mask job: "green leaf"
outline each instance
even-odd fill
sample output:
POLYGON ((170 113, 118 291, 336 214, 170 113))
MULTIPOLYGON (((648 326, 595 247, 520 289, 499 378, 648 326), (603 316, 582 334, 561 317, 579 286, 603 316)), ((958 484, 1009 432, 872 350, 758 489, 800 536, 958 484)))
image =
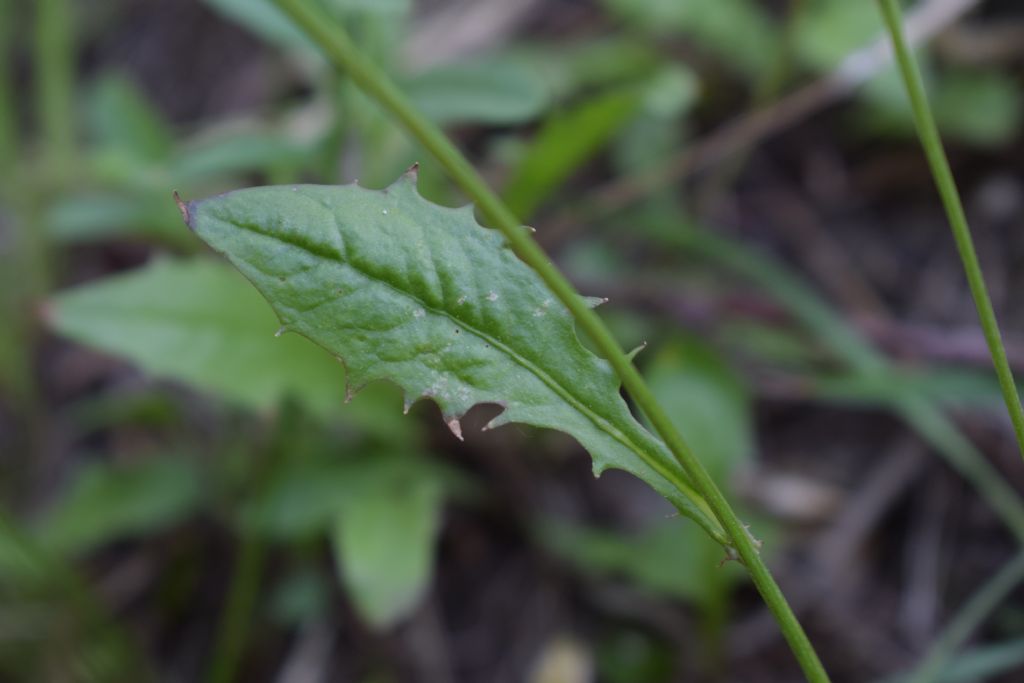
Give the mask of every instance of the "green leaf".
POLYGON ((340 511, 333 523, 332 542, 340 577, 359 612, 368 623, 378 629, 385 629, 408 615, 418 604, 429 582, 435 541, 440 525, 443 488, 440 478, 422 476, 414 469, 391 466, 402 462, 373 461, 360 472, 359 482, 341 502, 340 511))
POLYGON ((327 0, 327 4, 342 12, 358 13, 403 15, 412 9, 412 0, 327 0))
POLYGON ((28 534, 21 530, 21 525, 7 518, 6 512, 0 519, 0 587, 9 582, 16 584, 29 584, 46 580, 47 563, 40 555, 39 549, 35 545, 28 542, 28 534))
POLYGON ((738 356, 755 359, 758 363, 765 363, 780 369, 803 371, 813 368, 819 359, 815 356, 812 344, 803 336, 801 330, 742 318, 724 320, 717 336, 723 346, 727 347, 738 356))
POLYGON ((77 243, 119 238, 134 238, 149 239, 182 249, 195 249, 195 242, 182 234, 178 215, 166 200, 166 192, 160 192, 158 198, 154 193, 139 192, 130 194, 86 193, 68 193, 54 200, 47 209, 46 224, 49 236, 59 243, 77 243))
POLYGON ((645 89, 643 105, 646 114, 656 118, 673 119, 681 116, 690 110, 697 100, 700 88, 699 80, 694 72, 688 68, 674 64, 662 67, 652 75, 645 89))
POLYGON ((173 147, 173 134, 158 112, 145 98, 134 83, 122 75, 108 74, 100 78, 89 102, 89 115, 92 134, 98 146, 116 149, 141 160, 160 161, 167 157, 173 147))
POLYGON ((276 472, 263 493, 243 509, 243 519, 246 527, 271 539, 283 541, 310 537, 327 531, 339 511, 342 499, 352 492, 351 482, 358 473, 363 460, 354 462, 347 458, 317 456, 290 459, 276 472))
POLYGON ((616 626, 601 637, 595 647, 598 680, 608 683, 661 683, 672 680, 676 669, 678 656, 672 643, 663 639, 639 626, 635 626, 627 622, 616 626))
MULTIPOLYGON (((715 609, 722 593, 744 573, 717 569, 714 561, 721 557, 721 548, 692 525, 658 524, 639 533, 626 534, 557 523, 539 525, 540 536, 553 553, 566 559, 586 574, 624 578, 645 589, 715 609)), ((702 455, 702 461, 728 497, 730 493, 730 475, 751 456, 753 448, 752 415, 748 390, 740 378, 714 350, 694 339, 676 339, 663 346, 644 370, 651 390, 694 450, 702 455)), ((767 520, 758 520, 758 534, 774 535, 774 530, 767 520)))
POLYGON ((187 261, 159 261, 138 270, 63 292, 51 302, 49 320, 55 330, 81 342, 129 359, 156 376, 182 380, 247 407, 262 410, 274 409, 286 394, 298 395, 310 406, 323 412, 338 404, 343 395, 344 372, 342 366, 299 337, 274 338, 276 324, 272 312, 236 272, 210 259, 200 258, 187 261))
POLYGON ((601 94, 569 110, 557 114, 548 120, 537 134, 517 168, 513 170, 503 192, 507 204, 518 217, 528 217, 577 169, 595 155, 627 121, 640 104, 640 93, 634 88, 630 87, 601 94))
POLYGON ((714 559, 721 556, 721 549, 696 527, 674 523, 663 523, 639 533, 627 534, 550 521, 540 525, 540 538, 549 551, 573 565, 580 573, 601 578, 622 578, 653 593, 698 604, 712 597, 711 585, 723 581, 731 583, 743 578, 743 571, 730 564, 717 569, 714 559))
POLYGON ((565 44, 533 44, 516 46, 515 54, 528 63, 537 75, 544 78, 554 98, 560 100, 569 99, 586 90, 595 91, 642 80, 663 65, 663 61, 653 45, 647 40, 623 34, 617 34, 604 38, 597 38, 565 44))
POLYGON ((183 146, 171 161, 169 169, 171 176, 184 182, 194 183, 201 179, 221 176, 225 174, 294 166, 306 161, 313 152, 311 145, 298 140, 284 132, 269 128, 213 131, 190 141, 183 146))
MULTIPOLYGON (((315 46, 271 0, 203 0, 207 5, 225 18, 238 24, 268 43, 287 49, 319 56, 315 46)), ((411 5, 410 0, 310 0, 319 4, 336 16, 369 15, 399 16, 407 12, 411 5)))
POLYGON ((749 76, 760 74, 771 62, 765 56, 772 55, 776 49, 777 33, 767 12, 758 0, 602 0, 609 9, 656 35, 684 33, 702 48, 720 57, 722 61, 749 76))
POLYGON ((964 69, 945 73, 939 82, 934 104, 937 123, 942 131, 963 141, 975 145, 993 147, 1008 143, 1019 130, 1022 116, 1022 103, 1018 82, 999 72, 964 69))
POLYGON ((794 37, 796 56, 807 66, 821 72, 832 69, 851 53, 881 35, 882 26, 877 6, 872 2, 850 2, 846 0, 812 0, 799 12, 794 37))
POLYGON ((877 683, 974 683, 978 681, 989 681, 1002 674, 1012 674, 1013 670, 1020 672, 1024 666, 1024 637, 989 645, 982 645, 951 656, 951 660, 935 676, 922 678, 911 674, 890 676, 882 679, 877 683))
POLYGON ((181 421, 182 406, 176 402, 165 392, 149 387, 140 390, 96 392, 80 399, 66 407, 68 421, 77 430, 86 433, 127 425, 151 428, 167 428, 180 425, 181 421))
POLYGON ((247 528, 272 538, 289 542, 329 533, 338 564, 338 574, 360 613, 372 625, 383 629, 404 616, 415 606, 430 576, 431 561, 441 505, 447 494, 465 486, 464 480, 432 458, 374 452, 355 457, 338 458, 336 453, 326 452, 309 457, 292 458, 274 475, 267 490, 243 512, 247 528))
MULTIPOLYGON (((1004 143, 1018 131, 1021 115, 1021 102, 1015 81, 998 72, 965 69, 939 70, 934 68, 926 50, 921 48, 919 57, 924 78, 931 83, 936 120, 942 132, 969 144, 992 146, 1004 143)), ((799 15, 795 35, 796 53, 803 64, 822 73, 835 67, 850 54, 881 35, 880 17, 875 3, 840 0, 813 0, 799 15)), ((916 131, 901 77, 894 66, 882 71, 868 83, 860 98, 871 106, 860 118, 866 120, 868 129, 910 136, 916 131)))
MULTIPOLYGON (((923 77, 929 84, 934 106, 936 122, 943 134, 964 143, 984 147, 991 147, 1006 143, 1019 131, 1022 114, 1022 102, 1014 83, 1003 74, 965 69, 936 70, 922 53, 919 58, 923 77)), ((869 82, 863 92, 862 99, 868 107, 858 120, 860 127, 871 133, 912 137, 916 135, 913 115, 898 71, 892 66, 869 82)))
POLYGON ((1002 405, 998 384, 993 376, 982 371, 937 367, 932 368, 900 367, 896 366, 887 374, 822 374, 807 378, 808 386, 818 397, 843 404, 873 407, 890 407, 899 401, 918 396, 929 396, 935 403, 944 407, 964 411, 990 411, 1002 405))
POLYGON ((305 335, 346 362, 350 395, 374 380, 391 380, 404 390, 406 405, 425 397, 435 400, 453 433, 461 435, 460 417, 476 403, 500 404, 505 410, 487 426, 516 422, 563 431, 575 437, 593 456, 596 474, 612 466, 636 474, 709 529, 715 528, 682 491, 691 490, 686 476, 664 446, 633 418, 619 393, 619 382, 608 363, 583 348, 576 335, 571 315, 540 279, 508 249, 499 233, 479 227, 470 208, 452 209, 431 204, 418 195, 411 172, 383 191, 354 186, 279 186, 242 190, 187 204, 189 226, 215 249, 224 253, 271 303, 285 328, 305 335))
POLYGON ((687 442, 694 451, 702 455, 702 461, 719 485, 727 486, 729 476, 753 454, 753 421, 749 391, 740 378, 714 350, 693 339, 681 339, 668 343, 661 348, 645 371, 652 391, 660 403, 667 407, 670 417, 681 433, 686 434, 687 442))
POLYGON ((88 467, 79 475, 59 503, 46 517, 35 533, 44 547, 60 554, 76 554, 85 552, 102 544, 122 537, 143 535, 171 526, 195 510, 200 500, 199 476, 192 461, 180 456, 160 456, 124 465, 96 464, 88 467))
POLYGON ((285 48, 316 54, 316 49, 302 31, 297 28, 270 0, 203 0, 209 7, 227 19, 235 22, 269 43, 285 48))
MULTIPOLYGON (((696 102, 699 94, 699 83, 695 75, 687 69, 673 65, 660 69, 650 77, 643 100, 642 111, 630 119, 616 137, 611 152, 611 158, 616 172, 622 175, 637 174, 664 163, 683 146, 686 133, 685 116, 696 102)), ((660 192, 675 202, 674 191, 670 188, 660 192)))
MULTIPOLYGON (((332 452, 300 453, 298 457, 290 458, 274 475, 265 492, 244 510, 244 519, 250 528, 273 539, 283 541, 327 532, 340 511, 343 500, 358 490, 368 470, 377 466, 374 462, 399 460, 397 456, 375 453, 356 458, 341 458, 332 452)), ((430 461, 425 458, 401 458, 402 467, 425 477, 434 477, 434 470, 423 465, 430 461)))
POLYGON ((543 73, 530 67, 526 61, 509 56, 496 55, 462 63, 442 66, 408 79, 404 89, 422 113, 440 123, 475 123, 497 125, 506 125, 526 122, 540 115, 550 103, 550 92, 543 73))
POLYGON ((325 574, 313 568, 305 568, 292 572, 281 579, 269 599, 269 611, 274 621, 288 628, 298 627, 324 615, 332 604, 331 583, 325 574))

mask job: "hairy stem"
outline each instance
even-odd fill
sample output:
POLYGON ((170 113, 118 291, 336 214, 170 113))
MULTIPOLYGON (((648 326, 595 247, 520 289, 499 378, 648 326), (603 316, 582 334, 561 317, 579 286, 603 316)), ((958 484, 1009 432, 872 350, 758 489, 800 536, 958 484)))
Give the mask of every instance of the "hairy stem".
POLYGON ((614 368, 637 405, 645 414, 725 530, 735 551, 750 573, 753 581, 774 616, 809 681, 823 682, 829 679, 814 649, 760 555, 754 541, 704 468, 690 450, 642 378, 601 320, 586 304, 504 203, 487 185, 469 162, 436 126, 415 110, 386 74, 364 56, 352 42, 342 26, 306 0, 275 0, 276 4, 317 44, 334 67, 344 72, 360 87, 398 120, 441 164, 460 187, 470 196, 487 219, 502 232, 517 255, 536 272, 573 315, 576 321, 614 368))
POLYGON ((919 69, 905 39, 898 0, 878 0, 893 44, 896 58, 912 108, 918 134, 948 218, 998 379, 1003 398, 1010 416, 1020 452, 1024 458, 1024 412, 1002 341, 997 319, 990 300, 967 220, 951 169, 929 104, 919 69))

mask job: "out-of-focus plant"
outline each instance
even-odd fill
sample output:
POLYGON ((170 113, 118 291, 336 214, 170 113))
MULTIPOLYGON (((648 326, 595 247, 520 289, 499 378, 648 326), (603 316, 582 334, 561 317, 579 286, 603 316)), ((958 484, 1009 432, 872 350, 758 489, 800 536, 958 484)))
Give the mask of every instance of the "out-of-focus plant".
MULTIPOLYGON (((429 580, 431 559, 444 504, 464 492, 466 483, 431 456, 416 421, 399 417, 397 392, 375 385, 343 407, 344 368, 298 335, 273 336, 275 316, 236 272, 192 253, 201 245, 183 229, 167 189, 196 197, 251 183, 335 182, 356 177, 377 188, 426 154, 421 142, 411 138, 350 80, 336 74, 316 44, 269 0, 205 0, 208 6, 281 50, 292 73, 311 88, 306 99, 280 88, 272 109, 228 121, 201 121, 186 132, 169 123, 126 72, 90 68, 90 78, 75 80, 75 2, 40 0, 32 9, 36 30, 20 36, 15 22, 0 21, 0 52, 7 56, 31 39, 33 100, 15 105, 12 60, 0 60, 0 173, 9 181, 0 186, 0 313, 0 390, 27 419, 30 435, 13 443, 26 462, 43 452, 51 419, 85 442, 65 483, 42 510, 0 527, 0 588, 23 622, 25 638, 0 646, 0 666, 12 676, 32 676, 39 664, 84 679, 142 678, 147 664, 75 570, 106 549, 166 538, 184 525, 213 517, 238 543, 218 635, 210 645, 210 680, 237 677, 257 597, 267 593, 274 617, 292 627, 318 619, 332 587, 310 558, 310 546, 330 545, 341 585, 362 620, 380 630, 413 614, 429 580), (83 246, 127 241, 160 254, 150 265, 63 292, 50 300, 41 317, 64 336, 132 363, 160 383, 144 391, 119 389, 48 415, 33 365, 37 306, 62 279, 55 265, 83 246), (168 443, 132 451, 93 449, 85 434, 141 428, 157 431, 168 443), (201 391, 218 424, 183 431, 194 402, 177 394, 179 384, 201 391), (291 570, 267 592, 265 562, 274 549, 283 549, 291 570), (40 123, 34 140, 18 135, 22 117, 40 123), (47 657, 55 633, 61 637, 58 656, 47 657), (45 610, 34 610, 34 598, 45 593, 45 610)), ((406 64, 401 53, 413 4, 405 0, 322 0, 319 5, 350 29, 358 45, 389 73, 421 113, 439 125, 456 125, 484 143, 481 164, 501 183, 504 197, 524 221, 559 200, 588 163, 608 151, 613 173, 629 176, 676 152, 696 127, 692 110, 719 107, 725 93, 805 72, 822 73, 878 31, 874 6, 837 0, 794 1, 791 32, 753 0, 605 0, 604 7, 624 30, 567 44, 511 44, 454 63, 406 64), (658 40, 679 38, 701 58, 688 67, 664 55, 658 40), (778 51, 790 51, 787 73, 770 74, 778 51)), ((668 237, 651 223, 678 225, 677 197, 668 191, 652 198, 641 215, 621 217, 658 250, 682 250, 750 277, 789 304, 814 333, 809 338, 750 325, 733 338, 745 349, 797 364, 818 400, 868 403, 901 413, 972 480, 1019 536, 1024 524, 1018 500, 938 407, 936 392, 952 385, 991 398, 989 385, 924 369, 895 388, 885 378, 896 370, 801 290, 750 254, 710 235, 668 237), (821 372, 818 353, 823 346, 848 374, 821 372)), ((693 604, 711 627, 723 619, 739 567, 711 572, 716 544, 690 526, 668 522, 632 538, 579 526, 556 526, 555 552, 583 574, 620 578, 693 604)), ((669 414, 706 459, 716 484, 729 494, 729 472, 754 450, 744 438, 722 444, 700 430, 711 420, 722 419, 743 434, 746 408, 718 363, 686 344, 669 346, 645 369, 657 398, 672 409, 669 414), (714 405, 718 410, 696 423, 686 419, 714 405)), ((922 49, 940 130, 971 144, 992 145, 1009 138, 1020 124, 1020 97, 1001 70, 944 64, 922 49)), ((893 73, 870 83, 851 122, 860 134, 907 134, 912 120, 893 73)), ((435 202, 456 203, 460 196, 435 165, 423 164, 419 189, 435 202)), ((645 680, 621 658, 608 664, 609 680, 645 680)), ((633 318, 625 332, 636 344, 666 332, 655 322, 647 335, 633 318)), ((18 508, 22 475, 11 469, 2 482, 18 508)), ((650 651, 651 680, 659 680, 658 652, 650 651)), ((1 0, 0 16, 18 15, 10 0, 1 0)))

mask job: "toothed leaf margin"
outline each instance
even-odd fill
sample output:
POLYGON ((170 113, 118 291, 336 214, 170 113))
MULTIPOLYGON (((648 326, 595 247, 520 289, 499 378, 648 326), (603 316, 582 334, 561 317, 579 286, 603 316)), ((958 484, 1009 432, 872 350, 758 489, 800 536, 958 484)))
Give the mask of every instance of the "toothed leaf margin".
MULTIPOLYGON (((273 306, 284 330, 304 335, 334 354, 345 365, 349 398, 370 382, 387 379, 403 389, 406 407, 425 397, 436 402, 453 434, 461 439, 460 418, 477 403, 499 404, 504 409, 486 428, 513 422, 559 430, 576 438, 592 455, 595 475, 611 467, 626 470, 648 482, 687 516, 704 516, 678 488, 689 480, 661 442, 636 422, 619 393, 619 382, 608 363, 580 345, 570 313, 540 279, 507 246, 501 234, 477 224, 471 206, 454 209, 432 204, 417 194, 415 167, 384 190, 371 190, 354 184, 343 186, 290 185, 244 189, 181 205, 183 218, 200 238, 228 257, 273 306)), ((587 299, 592 306, 605 300, 587 299)))

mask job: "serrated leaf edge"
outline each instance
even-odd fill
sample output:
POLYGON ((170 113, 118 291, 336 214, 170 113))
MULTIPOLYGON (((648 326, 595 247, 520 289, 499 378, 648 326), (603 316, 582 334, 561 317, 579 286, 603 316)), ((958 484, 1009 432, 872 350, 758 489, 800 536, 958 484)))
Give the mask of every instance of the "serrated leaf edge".
MULTIPOLYGON (((423 302, 419 297, 388 282, 359 271, 364 277, 394 291, 426 311, 444 317, 498 349, 514 362, 535 376, 572 408, 586 417, 596 428, 610 436, 639 458, 659 476, 676 487, 693 506, 692 510, 680 509, 715 536, 713 516, 700 508, 706 504, 696 491, 685 472, 674 472, 649 451, 595 412, 548 374, 495 338, 456 318, 446 310, 440 310, 423 302), (707 520, 698 520, 697 515, 707 516, 707 520)), ((357 385, 350 381, 351 374, 343 357, 315 340, 289 327, 289 322, 278 308, 243 270, 244 275, 271 306, 284 331, 294 331, 332 354, 345 368, 345 395, 348 402, 368 385, 378 381, 388 381, 402 390, 404 412, 421 399, 430 399, 441 408, 444 422, 456 437, 463 441, 460 421, 470 409, 485 402, 501 406, 503 410, 483 427, 482 432, 517 421, 505 401, 481 401, 473 404, 460 413, 450 412, 428 391, 412 398, 400 383, 385 375, 369 377, 357 385)), ((422 200, 436 207, 468 216, 477 228, 497 237, 498 244, 508 249, 507 241, 498 232, 481 225, 476 220, 473 204, 457 207, 446 207, 431 202, 420 194, 417 187, 418 165, 414 165, 385 189, 364 188, 356 181, 342 186, 385 195, 393 188, 406 186, 422 200)), ((234 226, 305 251, 320 258, 335 259, 336 255, 321 253, 303 242, 287 240, 259 229, 255 226, 234 222, 234 226)), ((186 202, 182 214, 193 231, 191 220, 197 215, 195 209, 204 202, 224 196, 228 192, 204 199, 186 202)), ((592 456, 593 471, 596 477, 615 465, 592 456)), ((597 358, 580 340, 574 323, 571 327, 573 341, 581 352, 597 358)), ((592 308, 607 302, 608 298, 583 296, 585 303, 592 308)), ((617 380, 614 388, 619 389, 622 383, 617 380)), ((349 267, 358 270, 353 264, 346 262, 349 267)))

